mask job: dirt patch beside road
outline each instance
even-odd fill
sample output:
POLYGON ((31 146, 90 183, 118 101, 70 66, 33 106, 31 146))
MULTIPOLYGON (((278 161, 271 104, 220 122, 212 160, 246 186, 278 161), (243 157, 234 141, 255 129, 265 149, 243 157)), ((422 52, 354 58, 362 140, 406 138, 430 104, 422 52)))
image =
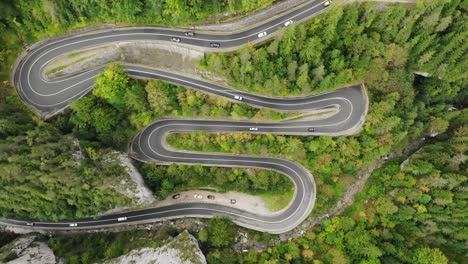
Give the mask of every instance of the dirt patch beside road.
POLYGON ((201 57, 203 57, 204 52, 191 48, 185 47, 181 45, 171 45, 166 42, 148 41, 133 41, 131 42, 118 42, 77 51, 59 56, 46 65, 44 69, 45 78, 52 79, 66 76, 82 72, 105 65, 112 62, 116 62, 146 65, 150 67, 159 68, 186 74, 199 75, 199 71, 196 66, 201 57))

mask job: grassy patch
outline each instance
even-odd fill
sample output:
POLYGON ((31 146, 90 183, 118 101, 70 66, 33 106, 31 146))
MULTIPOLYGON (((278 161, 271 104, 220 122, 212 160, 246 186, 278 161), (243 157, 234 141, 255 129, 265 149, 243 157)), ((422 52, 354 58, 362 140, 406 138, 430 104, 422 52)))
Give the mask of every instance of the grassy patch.
POLYGON ((77 51, 79 52, 75 52, 68 54, 67 58, 68 57, 69 58, 73 58, 78 56, 84 53, 84 51, 77 51))
POLYGON ((288 206, 288 205, 293 197, 294 193, 294 190, 284 192, 280 193, 274 192, 267 192, 259 194, 257 195, 262 198, 266 205, 268 209, 274 212, 278 211, 288 206))

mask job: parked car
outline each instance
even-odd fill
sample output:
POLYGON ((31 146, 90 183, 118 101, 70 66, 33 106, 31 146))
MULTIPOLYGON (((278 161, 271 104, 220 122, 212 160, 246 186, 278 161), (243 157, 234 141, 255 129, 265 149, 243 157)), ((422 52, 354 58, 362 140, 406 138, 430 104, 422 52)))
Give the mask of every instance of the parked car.
POLYGON ((180 194, 174 194, 172 197, 172 199, 178 199, 180 196, 180 194))
POLYGON ((284 25, 285 27, 290 26, 293 22, 293 20, 289 20, 285 22, 284 25))
POLYGON ((181 43, 181 39, 177 37, 171 37, 171 41, 179 43, 180 41, 181 43))
POLYGON ((195 33, 193 32, 185 32, 184 35, 187 36, 195 36, 195 33))
POLYGON ((220 43, 218 42, 211 42, 210 45, 210 47, 215 48, 219 48, 220 47, 220 43))
POLYGON ((241 101, 243 100, 243 97, 239 96, 235 95, 237 96, 234 96, 234 99, 241 101))
POLYGON ((258 128, 256 127, 252 127, 248 130, 253 131, 258 131, 258 128))
POLYGON ((127 219, 127 217, 120 217, 117 219, 120 223, 120 221, 126 221, 127 219))
POLYGON ((262 32, 258 34, 258 38, 261 38, 266 36, 267 34, 267 32, 262 32))
POLYGON ((76 223, 70 223, 69 226, 72 227, 77 227, 78 224, 76 223))
POLYGON ((208 195, 207 198, 213 200, 215 199, 215 196, 213 195, 208 195))
POLYGON ((315 132, 315 128, 311 127, 307 129, 309 130, 307 131, 311 132, 315 132))
POLYGON ((237 203, 236 202, 236 200, 234 199, 230 199, 230 203, 233 204, 237 203))
POLYGON ((204 196, 195 194, 194 197, 194 198, 198 199, 202 199, 203 197, 204 196))

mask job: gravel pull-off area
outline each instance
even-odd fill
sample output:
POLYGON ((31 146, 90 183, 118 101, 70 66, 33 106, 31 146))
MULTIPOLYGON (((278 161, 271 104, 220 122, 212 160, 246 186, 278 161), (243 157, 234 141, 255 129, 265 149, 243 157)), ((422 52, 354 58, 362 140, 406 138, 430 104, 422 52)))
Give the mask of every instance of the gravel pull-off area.
MULTIPOLYGON (((13 248, 11 249, 17 256, 17 258, 6 263, 9 264, 23 264, 27 263, 42 264, 55 264, 56 260, 55 256, 53 252, 46 243, 42 242, 35 242, 36 236, 28 236, 19 238, 15 241, 9 244, 13 243, 13 248)), ((8 247, 9 245, 4 246, 8 247)))
POLYGON ((207 263, 205 257, 199 248, 197 240, 186 231, 184 231, 171 241, 162 247, 156 248, 144 248, 130 251, 128 254, 115 259, 109 260, 103 263, 112 264, 141 263, 168 264, 203 264, 207 263))
POLYGON ((259 214, 271 215, 278 212, 271 212, 267 207, 265 203, 261 198, 256 196, 243 193, 237 192, 232 191, 224 193, 219 193, 211 192, 203 190, 189 190, 191 191, 180 192, 180 197, 174 199, 170 196, 164 200, 158 202, 157 207, 162 206, 179 203, 189 202, 210 203, 214 203, 241 209, 246 211, 253 212, 259 214), (208 195, 214 196, 214 199, 208 199, 208 195), (231 203, 231 199, 235 199, 235 204, 231 203), (197 198, 194 196, 197 195, 197 198))

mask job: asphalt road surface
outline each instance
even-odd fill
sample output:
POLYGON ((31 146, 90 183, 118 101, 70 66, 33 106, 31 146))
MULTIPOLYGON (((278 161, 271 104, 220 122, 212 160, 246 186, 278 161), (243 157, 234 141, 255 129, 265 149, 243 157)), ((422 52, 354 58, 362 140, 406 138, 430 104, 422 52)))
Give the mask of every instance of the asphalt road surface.
MULTIPOLYGON (((287 208, 279 213, 268 215, 260 215, 229 206, 209 203, 209 201, 184 203, 117 214, 96 218, 88 218, 61 222, 13 219, 0 219, 0 223, 17 226, 28 226, 35 229, 53 230, 74 229, 89 229, 186 217, 210 217, 214 215, 228 216, 241 226, 271 233, 281 233, 289 231, 301 223, 310 213, 314 206, 316 194, 316 188, 312 175, 300 165, 292 161, 278 158, 183 152, 171 150, 165 146, 165 138, 168 133, 196 131, 227 132, 273 133, 291 135, 345 135, 355 133, 362 125, 367 109, 367 96, 364 89, 359 85, 341 89, 335 92, 314 96, 286 98, 275 98, 256 95, 177 74, 135 65, 124 65, 130 75, 137 78, 160 79, 255 106, 285 111, 299 111, 303 112, 332 107, 339 109, 335 115, 318 120, 271 123, 260 123, 219 120, 159 120, 149 125, 136 135, 130 146, 130 155, 137 160, 165 164, 179 163, 190 164, 200 164, 206 166, 251 167, 275 170, 289 177, 296 187, 293 199, 287 208)), ((323 1, 312 1, 302 9, 294 11, 242 32, 230 34, 211 34, 198 32, 192 37, 185 36, 184 31, 158 28, 127 28, 103 31, 68 37, 36 46, 20 61, 14 73, 14 82, 19 94, 26 104, 45 119, 60 112, 68 106, 70 102, 83 96, 92 89, 94 78, 103 68, 98 68, 82 73, 50 81, 43 78, 43 68, 49 61, 62 54, 97 45, 121 41, 154 40, 170 41, 174 37, 180 38, 180 43, 204 47, 217 43, 223 48, 234 48, 259 39, 258 34, 262 32, 272 33, 284 27, 284 23, 289 20, 300 21, 324 10, 323 1)))

